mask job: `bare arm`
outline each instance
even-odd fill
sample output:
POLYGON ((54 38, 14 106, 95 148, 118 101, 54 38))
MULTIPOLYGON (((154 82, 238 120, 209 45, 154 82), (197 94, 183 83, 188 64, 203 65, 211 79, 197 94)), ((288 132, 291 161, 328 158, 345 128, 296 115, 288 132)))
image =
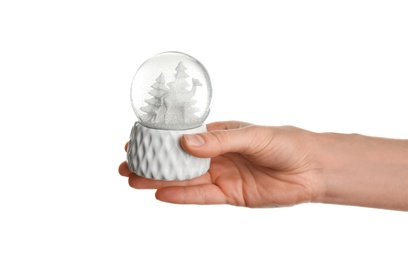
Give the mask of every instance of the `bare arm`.
POLYGON ((400 210, 408 211, 408 140, 399 140, 371 137, 354 134, 349 135, 339 134, 327 134, 318 134, 319 144, 319 148, 317 154, 319 159, 324 166, 322 174, 322 189, 315 201, 326 203, 350 205, 400 210))
POLYGON ((181 140, 181 144, 188 153, 198 157, 211 157, 211 165, 208 173, 195 179, 175 182, 161 181, 142 178, 129 171, 126 162, 122 163, 119 169, 121 175, 129 177, 129 185, 138 189, 157 189, 156 196, 161 201, 183 204, 228 204, 240 206, 257 207, 285 206, 308 202, 312 202, 359 206, 408 211, 408 140, 400 140, 372 137, 353 134, 316 133, 290 126, 279 127, 259 126, 241 122, 230 121, 213 123, 208 125, 209 132, 196 135, 187 135, 181 140))

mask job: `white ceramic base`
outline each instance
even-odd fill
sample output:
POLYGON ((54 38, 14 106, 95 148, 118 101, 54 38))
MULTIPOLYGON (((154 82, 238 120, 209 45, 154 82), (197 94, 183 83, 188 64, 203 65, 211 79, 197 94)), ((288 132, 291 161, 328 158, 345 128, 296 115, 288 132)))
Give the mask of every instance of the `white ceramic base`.
POLYGON ((198 158, 190 155, 183 150, 180 144, 180 139, 183 134, 201 133, 206 131, 206 126, 202 125, 197 128, 186 130, 159 130, 146 127, 136 122, 132 129, 128 146, 127 159, 129 169, 136 174, 143 177, 160 180, 183 180, 195 178, 207 172, 210 165, 210 158, 198 158))

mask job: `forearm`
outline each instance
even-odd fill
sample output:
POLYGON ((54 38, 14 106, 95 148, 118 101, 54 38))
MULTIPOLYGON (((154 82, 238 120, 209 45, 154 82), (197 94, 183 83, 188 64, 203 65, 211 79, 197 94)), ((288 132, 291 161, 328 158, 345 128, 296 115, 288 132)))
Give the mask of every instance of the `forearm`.
POLYGON ((320 158, 322 167, 321 172, 321 189, 320 196, 317 201, 324 203, 363 206, 367 207, 391 209, 408 211, 408 140, 399 140, 371 137, 359 135, 331 134, 330 133, 320 134, 320 142, 318 156, 320 158))

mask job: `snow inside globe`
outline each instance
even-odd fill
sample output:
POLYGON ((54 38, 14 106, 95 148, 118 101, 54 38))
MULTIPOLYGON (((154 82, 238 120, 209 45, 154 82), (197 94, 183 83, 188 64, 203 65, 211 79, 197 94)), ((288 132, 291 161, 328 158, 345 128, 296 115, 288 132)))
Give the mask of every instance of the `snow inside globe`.
POLYGON ((212 88, 208 73, 202 64, 194 58, 186 54, 178 52, 166 52, 154 56, 143 63, 135 74, 131 87, 131 101, 132 107, 138 119, 132 128, 127 155, 129 169, 137 175, 148 178, 164 180, 182 180, 197 177, 207 172, 210 162, 210 158, 196 158, 186 153, 180 146, 180 139, 183 134, 206 132, 206 127, 204 122, 209 113, 212 94, 212 88))

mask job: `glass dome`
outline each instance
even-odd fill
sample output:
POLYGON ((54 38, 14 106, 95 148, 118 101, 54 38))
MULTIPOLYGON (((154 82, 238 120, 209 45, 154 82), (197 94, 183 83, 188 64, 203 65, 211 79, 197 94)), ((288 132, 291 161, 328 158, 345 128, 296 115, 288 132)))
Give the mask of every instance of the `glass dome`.
POLYGON ((131 88, 131 101, 133 109, 141 124, 147 127, 158 129, 162 129, 183 130, 198 127, 203 124, 209 113, 212 94, 212 89, 209 76, 203 65, 196 59, 186 54, 178 52, 165 52, 154 56, 143 63, 135 74, 131 88))

